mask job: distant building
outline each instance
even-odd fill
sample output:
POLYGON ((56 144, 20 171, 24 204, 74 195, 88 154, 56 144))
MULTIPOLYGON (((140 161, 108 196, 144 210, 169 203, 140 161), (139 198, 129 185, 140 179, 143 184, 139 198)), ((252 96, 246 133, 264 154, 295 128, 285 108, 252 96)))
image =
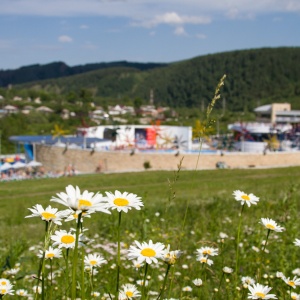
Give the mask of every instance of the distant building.
MULTIPOLYGON (((77 136, 84 136, 90 138, 96 138, 108 140, 112 142, 110 149, 112 150, 119 149, 127 149, 150 150, 176 150, 180 149, 185 150, 192 150, 192 128, 187 126, 172 126, 150 125, 120 125, 116 126, 110 125, 105 125, 101 126, 97 126, 85 128, 77 128, 77 136)), ((95 144, 95 148, 97 148, 97 144, 95 144)))
POLYGON ((48 114, 48 113, 52 113, 55 111, 50 108, 46 106, 41 106, 37 108, 36 111, 48 114))
POLYGON ((260 106, 254 109, 254 111, 256 114, 256 118, 258 122, 270 123, 275 124, 299 124, 300 122, 300 110, 291 110, 291 104, 289 103, 273 103, 266 105, 260 106))
POLYGON ((16 107, 11 105, 7 105, 3 107, 4 112, 7 114, 18 113, 19 111, 20 110, 16 107))

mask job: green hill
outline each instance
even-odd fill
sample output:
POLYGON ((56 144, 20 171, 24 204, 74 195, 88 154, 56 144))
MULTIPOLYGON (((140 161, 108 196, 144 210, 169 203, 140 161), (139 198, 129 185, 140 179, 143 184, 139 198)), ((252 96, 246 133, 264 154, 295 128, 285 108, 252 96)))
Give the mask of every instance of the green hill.
POLYGON ((121 65, 111 65, 107 67, 61 78, 31 82, 14 87, 17 88, 30 88, 63 94, 67 94, 71 92, 78 92, 83 89, 90 90, 94 96, 108 99, 135 98, 139 97, 148 102, 150 89, 154 90, 154 100, 157 105, 167 105, 173 107, 197 107, 208 104, 212 97, 216 84, 223 74, 228 74, 222 96, 226 98, 226 106, 233 111, 251 110, 258 105, 271 102, 281 102, 288 101, 292 103, 293 107, 300 109, 300 47, 288 48, 281 48, 264 48, 227 52, 201 56, 165 65, 153 65, 149 68, 138 68, 133 64, 121 65))

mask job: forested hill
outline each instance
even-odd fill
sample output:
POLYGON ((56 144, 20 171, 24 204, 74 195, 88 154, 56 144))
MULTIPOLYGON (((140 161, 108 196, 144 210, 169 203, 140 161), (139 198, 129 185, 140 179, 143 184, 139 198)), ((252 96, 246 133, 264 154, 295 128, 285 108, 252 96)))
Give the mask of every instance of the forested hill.
POLYGON ((43 80, 47 79, 64 77, 89 72, 89 71, 105 69, 114 67, 127 67, 139 70, 146 70, 162 66, 166 66, 166 64, 152 63, 139 63, 123 61, 116 61, 118 62, 104 63, 98 63, 82 65, 71 67, 67 65, 63 62, 55 62, 48 64, 42 65, 38 64, 26 66, 13 70, 0 70, 0 87, 5 87, 11 84, 20 84, 28 82, 43 80))
POLYGON ((267 48, 236 51, 201 56, 190 59, 169 64, 165 66, 150 68, 142 70, 129 65, 120 67, 116 66, 61 78, 23 84, 17 88, 28 88, 43 89, 49 92, 58 92, 62 94, 75 93, 83 89, 89 89, 95 97, 110 99, 134 98, 139 97, 148 102, 150 89, 154 91, 154 100, 156 105, 168 105, 174 107, 197 107, 208 104, 212 97, 217 83, 224 73, 228 75, 221 95, 226 98, 226 105, 232 110, 238 111, 252 109, 259 104, 288 101, 292 103, 294 109, 300 109, 300 47, 289 48, 283 47, 281 48, 267 48))

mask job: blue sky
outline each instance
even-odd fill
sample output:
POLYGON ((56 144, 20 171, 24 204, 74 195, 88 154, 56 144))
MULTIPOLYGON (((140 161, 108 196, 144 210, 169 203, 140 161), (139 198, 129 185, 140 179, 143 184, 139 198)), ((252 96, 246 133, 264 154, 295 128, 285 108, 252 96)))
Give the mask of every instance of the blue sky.
POLYGON ((56 61, 62 61, 71 66, 90 63, 124 60, 138 62, 172 62, 191 58, 197 56, 221 52, 253 48, 288 46, 300 46, 300 0, 0 0, 0 69, 12 69, 33 64, 44 64, 56 61))

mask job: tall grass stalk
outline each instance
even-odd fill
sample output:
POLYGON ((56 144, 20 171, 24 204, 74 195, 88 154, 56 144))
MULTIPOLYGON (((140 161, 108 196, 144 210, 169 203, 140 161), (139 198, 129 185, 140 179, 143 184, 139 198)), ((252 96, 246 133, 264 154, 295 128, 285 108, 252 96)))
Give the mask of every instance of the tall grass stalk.
MULTIPOLYGON (((195 171, 197 171, 203 142, 203 137, 208 128, 211 126, 212 121, 210 118, 211 113, 214 107, 217 100, 220 99, 220 90, 224 83, 226 77, 225 73, 220 80, 215 90, 215 93, 213 98, 209 105, 208 105, 206 113, 206 123, 203 132, 200 132, 199 148, 199 152, 197 158, 196 166, 195 167, 195 171)), ((189 206, 190 200, 188 199, 186 203, 185 213, 184 214, 181 231, 179 239, 179 244, 178 248, 180 248, 181 237, 182 237, 185 226, 188 213, 189 206)))
POLYGON ((236 264, 235 268, 236 282, 237 283, 238 276, 239 272, 239 251, 240 235, 242 220, 243 213, 245 205, 245 203, 244 203, 241 208, 240 214, 239 215, 239 219, 237 235, 236 248, 236 264))

